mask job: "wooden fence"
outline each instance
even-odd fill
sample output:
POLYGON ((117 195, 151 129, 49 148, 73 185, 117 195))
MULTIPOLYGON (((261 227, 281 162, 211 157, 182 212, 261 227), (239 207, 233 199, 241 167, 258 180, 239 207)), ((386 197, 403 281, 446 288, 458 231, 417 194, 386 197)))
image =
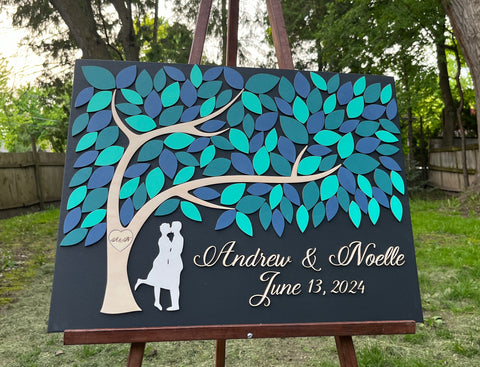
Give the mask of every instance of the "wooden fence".
POLYGON ((59 153, 48 153, 42 152, 36 153, 29 152, 25 153, 0 153, 0 219, 21 213, 26 209, 34 207, 42 207, 46 204, 60 201, 62 192, 62 184, 65 158, 65 154, 59 153))
MULTIPOLYGON (((444 190, 455 191, 463 191, 463 176, 462 153, 461 148, 457 146, 452 147, 434 148, 430 148, 429 157, 429 183, 433 186, 444 190)), ((472 182, 476 173, 477 161, 479 158, 478 144, 469 144, 467 147, 467 166, 470 184, 472 182)))

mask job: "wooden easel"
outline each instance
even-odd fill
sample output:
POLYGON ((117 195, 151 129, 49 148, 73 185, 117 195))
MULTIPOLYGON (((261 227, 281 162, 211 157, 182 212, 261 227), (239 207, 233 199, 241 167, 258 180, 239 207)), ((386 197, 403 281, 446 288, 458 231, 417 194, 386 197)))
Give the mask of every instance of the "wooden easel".
MULTIPOLYGON (((226 345, 227 339, 330 336, 334 336, 341 367, 358 367, 352 335, 371 335, 410 334, 415 333, 415 320, 401 320, 399 321, 335 322, 329 323, 273 324, 191 326, 148 328, 65 330, 64 335, 64 345, 92 344, 131 343, 127 367, 140 367, 142 363, 146 342, 198 340, 216 340, 216 350, 215 367, 225 367, 226 345)), ((279 68, 284 69, 293 69, 293 63, 284 21, 280 0, 266 0, 267 6, 279 68)), ((189 59, 189 64, 200 64, 206 36, 208 22, 211 10, 212 0, 201 0, 197 23, 189 59)), ((227 45, 226 66, 236 66, 238 41, 239 0, 229 0, 227 38, 227 45)))

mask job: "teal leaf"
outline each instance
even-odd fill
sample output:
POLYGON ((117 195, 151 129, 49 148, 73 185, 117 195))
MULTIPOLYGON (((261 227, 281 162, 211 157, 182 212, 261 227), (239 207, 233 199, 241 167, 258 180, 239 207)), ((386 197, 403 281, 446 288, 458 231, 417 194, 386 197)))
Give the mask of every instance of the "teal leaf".
POLYGON ((309 210, 313 208, 316 204, 318 201, 320 197, 320 191, 316 182, 315 181, 311 181, 305 185, 302 191, 302 197, 305 207, 309 210))
POLYGON ((312 218, 313 224, 315 228, 319 226, 325 217, 325 206, 322 202, 318 202, 313 209, 312 214, 312 218))
POLYGON ((266 230, 267 230, 271 223, 272 217, 272 211, 267 203, 264 203, 260 209, 259 214, 260 222, 265 231, 266 230))
POLYGON ((373 171, 380 163, 370 156, 358 153, 355 153, 350 156, 344 161, 344 166, 353 173, 360 174, 366 174, 373 171))
POLYGON ((143 104, 143 100, 141 96, 135 91, 128 89, 121 89, 121 92, 124 98, 130 103, 134 105, 141 105, 143 104))
POLYGON ((155 122, 151 117, 144 115, 137 115, 135 116, 131 116, 126 118, 125 120, 130 127, 137 131, 142 132, 147 132, 153 130, 157 127, 155 122))
POLYGON ((257 114, 262 114, 262 107, 261 103, 259 99, 255 94, 248 92, 243 91, 241 99, 242 99, 242 101, 243 105, 249 110, 257 114))
POLYGON ((211 136, 211 141, 218 149, 227 150, 233 150, 235 149, 233 145, 231 144, 229 140, 222 136, 213 136, 212 138, 211 136))
POLYGON ((386 104, 391 100, 392 96, 392 88, 391 84, 388 84, 382 89, 380 97, 381 101, 382 104, 386 104))
POLYGON ((135 88, 140 95, 144 98, 152 91, 153 87, 153 81, 151 77, 148 72, 144 69, 139 74, 135 83, 135 88))
POLYGON ((159 92, 165 87, 166 81, 166 75, 164 70, 162 69, 160 69, 156 74, 154 78, 154 87, 157 92, 159 92))
POLYGON ((274 112, 278 111, 278 109, 273 99, 269 96, 265 94, 261 94, 260 93, 259 98, 263 106, 269 110, 274 112))
POLYGON ((252 224, 248 216, 243 213, 237 211, 235 220, 237 225, 242 231, 243 232, 249 236, 253 236, 253 229, 252 224))
MULTIPOLYGON (((358 175, 357 180, 358 186, 363 193, 370 198, 372 198, 373 193, 372 191, 372 187, 369 181, 366 177, 362 175, 358 175)), ((380 170, 375 170, 378 171, 380 170)))
POLYGON ((282 75, 278 88, 280 96, 285 100, 290 103, 292 102, 295 97, 295 91, 293 86, 288 79, 283 76, 282 75))
POLYGON ((102 150, 110 146, 115 143, 118 139, 119 135, 119 128, 116 126, 110 126, 106 128, 102 130, 101 130, 95 143, 95 149, 98 150, 102 150))
POLYGON ((396 153, 399 151, 399 148, 395 146, 388 144, 382 144, 377 147, 376 151, 382 155, 386 156, 395 154, 396 153))
POLYGON ((321 157, 315 156, 311 156, 304 158, 299 162, 298 169, 298 174, 303 175, 310 175, 314 173, 318 170, 321 161, 321 157))
POLYGON ((321 130, 314 136, 314 140, 319 144, 325 146, 330 146, 336 143, 341 139, 341 135, 333 131, 327 130, 321 130))
POLYGON ((108 106, 111 102, 112 98, 113 95, 111 91, 100 91, 93 96, 89 102, 87 106, 87 112, 96 112, 102 110, 108 106))
POLYGON ((337 176, 333 175, 326 177, 322 182, 320 188, 320 196, 322 201, 325 201, 329 199, 334 196, 337 192, 339 188, 339 182, 337 176))
POLYGON ((347 191, 341 186, 340 186, 337 192, 337 196, 338 202, 341 208, 346 212, 348 212, 350 202, 350 198, 347 191))
POLYGON ((392 120, 384 119, 380 119, 380 123, 383 128, 391 133, 396 134, 400 134, 400 131, 396 124, 391 121, 392 120))
POLYGON ((181 201, 180 206, 181 210, 186 217, 194 221, 201 222, 202 218, 200 213, 198 209, 194 204, 187 201, 181 201))
POLYGON ((216 151, 216 149, 214 145, 210 145, 202 151, 202 153, 200 157, 200 167, 202 168, 206 166, 214 159, 216 151))
POLYGON ((294 213, 292 204, 289 199, 288 199, 285 197, 283 197, 280 203, 280 210, 285 219, 288 223, 291 223, 293 219, 293 215, 294 213))
POLYGON ((287 116, 281 116, 280 119, 281 127, 286 137, 295 143, 300 144, 308 144, 308 133, 306 127, 300 122, 295 119, 291 118, 287 116))
POLYGON ((312 90, 307 98, 307 101, 306 101, 309 111, 313 114, 319 111, 321 108, 323 104, 323 100, 319 89, 314 89, 312 90))
POLYGON ((393 214, 398 221, 401 222, 403 214, 403 207, 399 199, 394 195, 393 195, 390 200, 390 207, 393 214))
POLYGON ((313 72, 310 72, 310 76, 315 86, 319 89, 325 91, 327 90, 327 84, 323 77, 313 72))
POLYGON ((130 116, 139 114, 142 112, 140 108, 138 106, 131 103, 120 103, 116 105, 116 108, 122 112, 123 113, 130 116))
POLYGON ((343 122, 345 113, 344 110, 338 110, 332 112, 326 116, 325 121, 325 128, 330 130, 334 130, 339 128, 343 122))
POLYGON ((91 175, 93 170, 92 167, 86 167, 77 171, 70 180, 69 187, 74 187, 80 185, 84 183, 89 179, 91 175))
POLYGON ((106 203, 108 196, 109 189, 101 187, 103 188, 98 188, 90 191, 86 197, 83 203, 82 208, 82 213, 87 213, 92 211, 101 207, 106 203))
POLYGON ((350 156, 353 152, 355 147, 353 138, 352 133, 348 133, 342 137, 338 143, 337 148, 339 155, 342 159, 344 159, 350 156))
POLYGON ((347 116, 350 118, 354 118, 359 117, 362 113, 364 109, 364 100, 362 96, 353 99, 348 103, 347 108, 347 116))
POLYGON ((203 99, 209 99, 214 96, 218 93, 222 86, 222 81, 216 80, 214 81, 209 81, 202 84, 198 90, 198 97, 202 98, 203 99))
POLYGON ((180 86, 178 82, 175 82, 166 87, 161 94, 161 100, 164 107, 168 107, 172 106, 178 102, 180 95, 180 86))
POLYGON ((119 198, 121 199, 125 199, 133 195, 139 184, 140 179, 141 178, 137 177, 127 181, 125 184, 123 184, 120 190, 119 198))
POLYGON ((106 90, 115 88, 115 79, 112 73, 108 70, 102 67, 96 66, 83 66, 82 71, 85 77, 89 84, 96 88, 100 90, 106 90))
POLYGON ((368 214, 371 221, 374 226, 377 222, 379 218, 380 214, 380 207, 376 199, 372 198, 369 203, 368 206, 368 214))
POLYGON ((270 166, 270 159, 269 154, 266 148, 263 145, 257 152, 254 156, 253 159, 253 166, 255 171, 258 175, 262 175, 263 174, 267 171, 270 166))
POLYGON ((405 185, 403 180, 401 176, 397 172, 393 171, 391 171, 390 176, 392 183, 396 190, 400 192, 402 195, 405 194, 405 185))
POLYGON ((238 150, 244 153, 249 153, 249 142, 248 138, 243 131, 236 129, 230 129, 229 134, 229 139, 232 145, 238 150))
POLYGON ((84 130, 87 126, 89 121, 89 115, 88 113, 84 113, 77 117, 73 123, 72 130, 72 136, 74 136, 78 134, 84 130))
POLYGON ((361 211, 357 203, 353 201, 350 203, 349 210, 349 216, 352 222, 355 226, 357 228, 359 228, 361 221, 361 211))
POLYGON ((379 99, 381 90, 381 86, 380 83, 376 83, 369 85, 365 90, 364 95, 365 103, 374 103, 379 99))
POLYGON ((251 138, 255 128, 255 123, 252 116, 249 114, 247 114, 244 119, 243 122, 242 127, 243 125, 243 129, 248 138, 251 138))
POLYGON ((356 134, 359 135, 363 137, 368 137, 373 135, 378 129, 380 125, 378 122, 372 121, 370 121, 366 120, 368 121, 363 121, 357 126, 356 130, 356 134))
POLYGON ((100 152, 95 162, 96 167, 97 166, 103 166, 112 165, 118 162, 122 157, 124 152, 124 148, 120 146, 111 146, 100 152))
POLYGON ((245 191, 246 185, 245 183, 235 183, 237 184, 232 184, 226 187, 222 192, 220 199, 221 204, 226 205, 231 205, 235 204, 240 200, 243 195, 245 191))
POLYGON ((282 199, 283 195, 283 189, 281 184, 276 184, 270 192, 269 197, 269 201, 270 207, 272 210, 276 208, 280 203, 282 199))
POLYGON ((191 144, 195 139, 194 137, 185 133, 174 133, 170 135, 165 139, 164 144, 168 147, 175 150, 180 150, 185 148, 191 144))
POLYGON ((302 233, 305 231, 308 225, 309 219, 309 215, 308 210, 304 207, 306 206, 301 205, 298 209, 296 215, 296 219, 298 227, 302 233))
POLYGON ((176 185, 181 184, 190 180, 193 176, 195 171, 195 167, 188 166, 190 167, 185 167, 180 170, 176 175, 173 182, 173 185, 176 185))
POLYGON ((249 78, 245 85, 245 89, 253 93, 260 94, 267 93, 276 86, 280 78, 276 76, 271 74, 260 73, 256 74, 249 78))
POLYGON ((358 96, 364 92, 366 85, 366 80, 365 76, 363 76, 357 80, 354 84, 353 90, 355 95, 358 96))
POLYGON ((331 113, 335 109, 337 101, 336 94, 332 94, 325 100, 323 108, 325 114, 327 114, 331 113))
POLYGON ((162 189, 165 182, 165 178, 164 174, 161 169, 158 167, 149 172, 149 173, 146 178, 145 182, 148 196, 151 198, 155 197, 162 189))
POLYGON ((282 176, 290 176, 291 174, 291 166, 289 162, 282 156, 278 154, 274 153, 270 153, 271 166, 276 173, 282 176))
POLYGON ((161 112, 159 119, 159 125, 164 126, 169 126, 173 125, 178 122, 183 112, 183 106, 175 106, 167 108, 161 112))
POLYGON ((307 106, 303 100, 299 97, 297 96, 294 101, 293 106, 293 113, 295 118, 299 121, 304 124, 308 119, 309 115, 309 110, 307 106))
POLYGON ((339 74, 334 74, 329 80, 327 84, 327 92, 330 94, 335 93, 337 90, 339 86, 340 82, 339 74))
POLYGON ((137 160, 139 162, 147 162, 156 158, 159 156, 163 149, 163 142, 160 140, 151 140, 146 143, 140 150, 137 160))
POLYGON ((208 176, 212 177, 217 176, 221 176, 228 172, 230 168, 231 164, 231 160, 224 158, 219 158, 215 159, 207 165, 203 173, 204 176, 208 176))
POLYGON ((106 210, 104 209, 98 209, 88 214, 84 220, 81 225, 82 228, 89 228, 94 226, 103 221, 106 215, 106 210))
POLYGON ((329 170, 335 166, 338 155, 334 154, 326 157, 322 158, 319 168, 320 171, 324 172, 329 170))
POLYGON ((215 97, 211 97, 202 104, 200 110, 200 116, 203 117, 207 116, 212 113, 215 108, 216 99, 215 97))
POLYGON ((85 134, 79 141, 76 147, 75 151, 78 152, 85 150, 93 146, 97 140, 98 132, 92 132, 85 134))
POLYGON ((87 187, 85 186, 80 186, 71 193, 68 200, 67 205, 67 210, 69 210, 79 205, 85 199, 87 192, 87 187))
POLYGON ((374 180, 377 186, 383 191, 389 195, 393 194, 392 193, 392 183, 389 175, 384 171, 380 169, 376 169, 374 173, 374 180))
POLYGON ((272 129, 267 135, 265 139, 265 146, 268 152, 272 152, 277 146, 278 142, 278 135, 276 129, 272 129))
POLYGON ((221 92, 216 99, 215 108, 220 108, 224 106, 231 101, 233 94, 231 89, 229 89, 221 92))
POLYGON ((66 235, 63 239, 60 244, 60 246, 70 246, 75 245, 79 243, 84 240, 84 239, 88 233, 88 229, 84 228, 77 228, 66 235))
POLYGON ((146 187, 145 183, 142 183, 138 188, 134 194, 133 197, 133 203, 135 210, 139 210, 145 203, 147 199, 147 194, 146 187))
POLYGON ((164 202, 161 204, 159 206, 153 215, 158 216, 163 216, 168 215, 172 213, 178 208, 180 201, 180 200, 175 198, 173 199, 169 199, 164 202))
POLYGON ((227 120, 228 124, 232 127, 236 126, 242 122, 244 115, 244 107, 242 103, 243 102, 237 102, 231 106, 228 110, 227 115, 227 120))
POLYGON ((197 88, 201 85, 203 77, 200 68, 195 64, 192 68, 191 72, 190 73, 190 79, 193 85, 197 88))
POLYGON ((240 199, 240 200, 236 206, 236 210, 245 214, 252 214, 258 211, 262 206, 265 202, 264 198, 252 195, 248 195, 240 199))

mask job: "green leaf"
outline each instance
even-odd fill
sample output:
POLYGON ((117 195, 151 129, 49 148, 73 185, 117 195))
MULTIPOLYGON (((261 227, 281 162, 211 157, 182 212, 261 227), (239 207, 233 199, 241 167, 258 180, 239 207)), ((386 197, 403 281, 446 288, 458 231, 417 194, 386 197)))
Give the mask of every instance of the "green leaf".
POLYGON ((254 156, 253 159, 253 164, 255 172, 259 175, 263 174, 267 171, 270 166, 270 159, 269 154, 266 148, 263 145, 257 152, 254 156))
POLYGON ((87 112, 96 112, 101 110, 105 108, 111 103, 112 97, 113 95, 111 91, 100 91, 93 96, 89 102, 87 108, 87 112))
POLYGON ((183 167, 177 174, 174 179, 173 184, 173 185, 177 185, 188 181, 193 177, 195 171, 195 167, 183 167))
POLYGON ((181 201, 180 206, 181 209, 184 215, 188 218, 195 221, 199 222, 203 221, 200 213, 196 206, 194 204, 187 201, 181 201))
POLYGON ((95 162, 96 167, 97 166, 103 166, 112 165, 118 162, 122 157, 124 152, 124 148, 120 146, 111 146, 100 152, 95 162))
POLYGON ((106 210, 104 209, 98 209, 94 211, 90 213, 89 213, 82 223, 81 226, 83 228, 88 228, 92 227, 101 222, 102 222, 106 215, 106 210))
POLYGON ((140 179, 141 178, 137 177, 129 180, 121 187, 119 197, 121 199, 125 199, 133 195, 139 184, 140 179))
POLYGON ((221 196, 220 200, 221 204, 226 205, 231 205, 235 204, 240 200, 243 195, 245 191, 246 185, 245 183, 237 183, 228 186, 223 190, 221 196))
POLYGON ((131 127, 135 130, 141 132, 147 132, 153 130, 157 127, 155 121, 151 118, 149 116, 143 115, 137 115, 135 116, 131 116, 126 118, 125 120, 130 127, 131 127))
POLYGON ((243 232, 249 236, 253 236, 253 229, 252 224, 248 216, 243 213, 237 211, 236 216, 236 221, 237 225, 242 231, 243 232))
POLYGON ((313 114, 319 111, 321 108, 323 104, 323 100, 320 91, 316 88, 312 90, 307 98, 307 102, 306 102, 310 112, 313 114))
POLYGON ((339 86, 340 82, 339 74, 334 74, 329 80, 327 84, 327 92, 330 94, 336 92, 339 86))
POLYGON ((161 98, 162 104, 164 107, 168 107, 172 106, 178 102, 180 95, 180 87, 178 82, 175 82, 166 87, 161 94, 161 98))
POLYGON ((195 139, 195 138, 185 133, 174 133, 170 135, 164 140, 164 144, 168 147, 175 150, 180 150, 185 148, 191 144, 195 139))
POLYGON ((325 201, 329 199, 334 196, 337 192, 339 187, 339 182, 337 176, 333 175, 326 177, 322 182, 320 187, 320 191, 321 201, 325 201))
POLYGON ((165 178, 164 174, 161 169, 158 167, 154 169, 147 175, 145 183, 146 183, 146 187, 148 196, 151 198, 155 197, 162 189, 165 182, 165 178))
POLYGON ((251 111, 257 114, 262 114, 262 107, 261 103, 259 99, 255 94, 248 92, 243 91, 242 96, 242 102, 245 107, 251 111))
POLYGON ((197 88, 201 85, 203 78, 202 73, 199 67, 195 64, 192 68, 190 75, 190 79, 193 85, 197 88))
POLYGON ((143 104, 143 100, 140 94, 135 91, 128 89, 121 89, 121 92, 124 98, 129 102, 135 105, 141 105, 143 104))
POLYGON ((368 121, 363 121, 357 126, 356 130, 356 134, 361 136, 363 137, 367 137, 371 136, 377 131, 379 127, 379 123, 375 121, 370 121, 366 120, 368 121))
POLYGON ((110 146, 115 143, 118 139, 119 135, 119 128, 116 126, 110 126, 100 131, 96 140, 95 147, 96 150, 102 150, 110 146))
POLYGON ((77 171, 73 176, 69 184, 69 187, 74 187, 82 184, 87 181, 90 177, 92 173, 93 169, 92 167, 86 167, 77 171))
POLYGON ((85 186, 80 186, 71 193, 68 200, 67 205, 67 210, 69 210, 77 206, 85 199, 87 192, 87 187, 85 186))
POLYGON ((308 225, 309 219, 309 215, 308 210, 304 207, 306 206, 301 205, 298 209, 296 215, 296 219, 298 227, 302 233, 305 231, 308 225))
POLYGON ((276 76, 271 74, 260 73, 256 74, 249 78, 245 86, 245 89, 253 93, 260 94, 267 93, 276 86, 280 78, 276 76))
POLYGON ((294 101, 293 105, 293 109, 294 117, 302 123, 304 124, 308 119, 309 115, 309 110, 307 106, 303 100, 301 98, 297 96, 294 101))
POLYGON ((98 89, 103 90, 111 89, 115 88, 115 79, 112 73, 108 70, 102 67, 96 66, 83 66, 82 71, 85 77, 89 84, 98 89))

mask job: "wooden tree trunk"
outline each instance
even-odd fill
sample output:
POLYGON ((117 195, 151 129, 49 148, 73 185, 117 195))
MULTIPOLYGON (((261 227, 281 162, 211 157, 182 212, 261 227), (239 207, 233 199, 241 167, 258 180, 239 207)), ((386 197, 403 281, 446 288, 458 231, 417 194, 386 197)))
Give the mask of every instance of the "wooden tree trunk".
MULTIPOLYGON (((478 138, 480 147, 480 115, 479 111, 480 105, 480 0, 443 0, 442 2, 446 13, 450 19, 455 35, 459 42, 464 56, 470 69, 474 85, 476 100, 478 138)), ((480 181, 480 159, 477 159, 477 171, 476 182, 480 181)))

